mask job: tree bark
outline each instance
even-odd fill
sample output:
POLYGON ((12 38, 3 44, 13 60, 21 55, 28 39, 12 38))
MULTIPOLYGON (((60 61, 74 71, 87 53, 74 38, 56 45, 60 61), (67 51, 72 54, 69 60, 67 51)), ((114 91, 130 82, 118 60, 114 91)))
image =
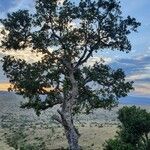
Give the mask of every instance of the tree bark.
POLYGON ((79 143, 78 145, 79 134, 73 123, 72 115, 70 113, 66 112, 65 113, 61 113, 61 118, 62 124, 64 128, 67 140, 68 140, 69 148, 69 150, 80 150, 80 148, 79 143))
POLYGON ((60 122, 64 128, 67 140, 68 140, 69 148, 71 150, 80 150, 80 147, 78 143, 79 135, 78 131, 77 130, 74 125, 73 120, 73 110, 76 104, 77 99, 78 95, 78 87, 77 80, 76 82, 74 75, 74 71, 70 64, 68 68, 70 68, 69 71, 69 77, 71 84, 72 88, 69 92, 69 96, 67 98, 65 94, 64 97, 64 98, 61 111, 58 110, 58 114, 59 113, 61 117, 61 121, 60 122))

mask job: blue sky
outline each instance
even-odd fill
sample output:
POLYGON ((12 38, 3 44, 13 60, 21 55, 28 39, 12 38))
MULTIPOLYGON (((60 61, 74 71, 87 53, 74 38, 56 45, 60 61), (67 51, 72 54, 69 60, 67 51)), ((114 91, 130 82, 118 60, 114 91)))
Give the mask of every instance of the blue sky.
MULTIPOLYGON (((98 57, 102 55, 106 58, 107 61, 109 57, 109 62, 111 66, 116 68, 119 67, 123 68, 127 74, 127 79, 130 80, 134 80, 135 82, 134 87, 135 85, 135 90, 130 96, 142 97, 146 97, 150 99, 150 0, 120 0, 123 14, 125 17, 129 15, 136 18, 142 24, 139 28, 137 33, 132 33, 129 38, 131 40, 132 46, 132 50, 131 52, 127 54, 122 52, 115 51, 111 52, 106 50, 102 53, 100 53, 94 57, 98 57)), ((22 9, 28 9, 33 10, 34 0, 0 0, 0 18, 1 18, 5 17, 8 12, 17 11, 15 10, 22 9)), ((8 80, 2 74, 0 70, 0 83, 8 80)), ((0 53, 0 57, 4 54, 0 53)), ((1 63, 0 65, 0 69, 1 69, 1 63)))

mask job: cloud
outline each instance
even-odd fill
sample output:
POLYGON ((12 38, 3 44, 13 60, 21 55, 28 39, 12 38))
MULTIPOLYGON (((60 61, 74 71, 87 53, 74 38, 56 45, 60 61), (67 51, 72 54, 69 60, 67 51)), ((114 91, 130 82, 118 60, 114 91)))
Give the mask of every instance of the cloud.
POLYGON ((118 59, 117 61, 113 61, 110 65, 115 68, 119 68, 117 67, 123 68, 123 69, 127 75, 126 79, 130 81, 134 81, 134 84, 135 90, 132 94, 139 96, 141 95, 144 96, 150 96, 150 53, 148 52, 142 55, 134 56, 134 58, 118 59))
POLYGON ((136 84, 135 87, 135 91, 133 93, 136 95, 143 96, 141 95, 148 97, 150 97, 150 83, 139 83, 141 84, 136 84))
POLYGON ((135 80, 133 81, 138 80, 142 80, 150 78, 150 73, 144 72, 140 72, 136 74, 133 74, 127 77, 126 79, 129 80, 135 80))
POLYGON ((0 91, 8 91, 6 90, 10 87, 10 83, 8 83, 2 82, 4 83, 0 83, 0 91))
MULTIPOLYGON (((123 12, 125 16, 130 15, 137 18, 139 20, 138 21, 142 22, 142 26, 140 27, 140 31, 137 36, 137 34, 133 34, 131 38, 131 42, 133 45, 133 53, 131 52, 130 58, 121 59, 121 57, 128 57, 123 54, 118 52, 117 54, 108 52, 109 53, 105 55, 105 57, 101 57, 97 55, 96 55, 87 62, 88 65, 93 65, 96 61, 100 61, 101 59, 102 58, 106 61, 106 63, 111 65, 114 68, 123 68, 123 69, 127 75, 127 79, 135 81, 135 90, 132 94, 139 95, 146 95, 150 94, 150 88, 149 90, 150 84, 150 50, 149 33, 150 25, 148 21, 149 15, 149 7, 150 1, 146 0, 140 1, 137 4, 136 0, 128 0, 126 1, 122 1, 121 3, 123 12), (128 8, 125 6, 129 3, 128 8)), ((19 9, 29 9, 34 12, 34 7, 33 7, 35 0, 0 0, 0 13, 1 11, 0 17, 5 16, 8 12, 12 12, 15 11, 19 9)), ((39 59, 36 55, 32 55, 29 51, 25 52, 18 52, 16 53, 15 51, 8 54, 13 55, 16 57, 25 59, 29 61, 35 61, 39 59)), ((3 75, 0 75, 0 81, 5 80, 3 75)), ((1 57, 5 55, 6 53, 5 54, 0 51, 0 53, 1 57)), ((70 25, 74 26, 73 27, 77 25, 75 23, 70 25)), ((65 0, 60 0, 61 4, 65 0)), ((0 69, 0 73, 2 72, 0 69)))
POLYGON ((0 51, 0 58, 5 57, 3 56, 8 55, 13 56, 18 59, 23 59, 30 63, 31 62, 35 62, 41 60, 42 54, 41 53, 37 54, 38 53, 31 52, 31 49, 22 50, 14 51, 14 50, 3 52, 1 48, 0 51))

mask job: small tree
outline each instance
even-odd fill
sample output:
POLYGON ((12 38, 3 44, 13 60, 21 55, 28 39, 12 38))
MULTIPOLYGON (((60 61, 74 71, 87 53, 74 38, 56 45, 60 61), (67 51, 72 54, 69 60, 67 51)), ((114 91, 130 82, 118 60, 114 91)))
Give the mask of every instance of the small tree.
POLYGON ((1 22, 4 26, 4 31, 1 33, 6 35, 2 42, 2 46, 3 50, 25 50, 29 48, 34 52, 42 52, 43 56, 41 60, 32 64, 23 60, 8 56, 3 57, 3 69, 13 85, 10 89, 15 91, 17 93, 29 98, 28 102, 21 106, 25 108, 34 108, 37 114, 39 114, 41 110, 45 110, 54 106, 55 105, 60 104, 60 109, 58 109, 58 114, 53 117, 56 120, 64 127, 70 150, 76 150, 80 149, 78 143, 79 135, 73 123, 73 115, 78 112, 85 110, 88 112, 93 109, 98 108, 110 108, 116 105, 119 98, 127 96, 127 94, 132 88, 132 82, 125 82, 125 75, 122 69, 113 70, 108 66, 100 62, 95 63, 94 65, 90 67, 84 65, 94 53, 105 49, 116 50, 127 52, 131 51, 131 46, 128 37, 131 31, 136 31, 136 28, 141 24, 136 22, 135 18, 129 16, 124 20, 120 8, 120 3, 116 0, 81 0, 76 2, 72 2, 68 0, 61 2, 58 0, 36 0, 34 14, 29 14, 28 10, 20 10, 8 15, 6 19, 2 19, 1 22), (42 100, 40 95, 45 95, 46 99, 42 100), (92 87, 94 82, 96 86, 92 87))
POLYGON ((121 122, 122 124, 120 128, 123 130, 120 133, 120 135, 124 142, 129 143, 130 143, 135 146, 136 146, 141 143, 139 142, 142 141, 145 146, 148 145, 149 141, 148 135, 150 132, 150 113, 146 112, 146 110, 138 108, 137 109, 134 105, 133 107, 124 107, 120 110, 119 110, 118 114, 119 114, 118 118, 121 122))
POLYGON ((150 148, 150 140, 148 136, 148 135, 150 132, 150 113, 146 112, 146 110, 141 109, 134 106, 130 107, 123 107, 123 108, 119 110, 118 114, 119 114, 118 118, 121 123, 120 127, 120 131, 118 133, 118 137, 117 135, 116 139, 107 141, 105 145, 105 150, 122 150, 126 149, 141 150, 149 150, 150 148))

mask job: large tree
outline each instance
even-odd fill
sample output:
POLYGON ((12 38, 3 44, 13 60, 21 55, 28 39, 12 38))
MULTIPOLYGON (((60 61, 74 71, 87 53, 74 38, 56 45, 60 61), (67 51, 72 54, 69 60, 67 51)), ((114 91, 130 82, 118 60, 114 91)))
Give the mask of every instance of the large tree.
POLYGON ((3 59, 3 69, 12 84, 11 89, 29 99, 29 101, 23 104, 22 107, 29 108, 34 108, 38 115, 43 110, 45 110, 59 104, 58 114, 52 117, 59 122, 64 128, 69 145, 70 150, 76 150, 80 149, 78 142, 79 135, 77 130, 74 125, 73 118, 74 114, 84 111, 89 112, 93 109, 98 108, 110 108, 116 105, 119 98, 127 96, 128 92, 132 89, 132 82, 125 81, 125 75, 122 69, 114 70, 102 62, 97 62, 91 67, 84 64, 96 53, 106 49, 127 52, 131 51, 131 46, 127 36, 132 32, 130 31, 135 31, 140 24, 136 20, 136 19, 129 16, 125 19, 123 19, 119 1, 115 0, 80 0, 75 2, 67 0, 62 1, 56 0, 36 0, 34 13, 30 13, 26 10, 20 10, 8 15, 6 19, 2 19, 1 22, 5 28, 2 34, 5 34, 1 46, 4 50, 8 51, 12 49, 18 51, 30 48, 32 52, 41 53, 43 55, 40 61, 32 63, 10 56, 5 56, 3 59), (44 95, 45 99, 44 100, 42 95, 44 95))

